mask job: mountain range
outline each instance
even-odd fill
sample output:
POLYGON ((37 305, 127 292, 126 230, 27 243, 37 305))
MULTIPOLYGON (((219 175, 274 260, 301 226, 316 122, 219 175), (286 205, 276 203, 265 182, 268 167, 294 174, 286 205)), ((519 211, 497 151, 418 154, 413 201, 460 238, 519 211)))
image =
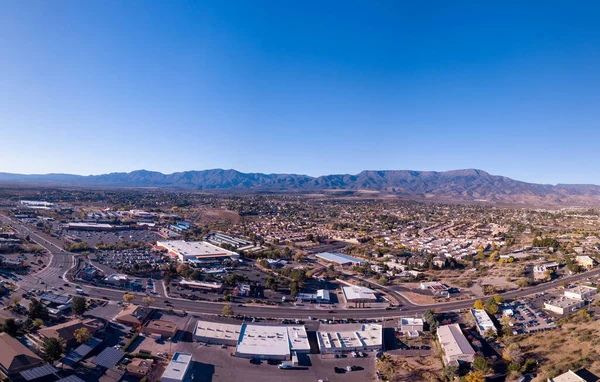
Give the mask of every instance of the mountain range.
POLYGON ((561 205, 591 205, 600 204, 600 186, 594 185, 559 184, 555 185, 528 183, 490 174, 482 170, 470 169, 440 172, 399 170, 379 171, 363 171, 356 175, 340 174, 313 177, 305 175, 287 174, 244 173, 234 170, 212 169, 199 171, 187 171, 168 174, 144 170, 140 170, 127 173, 122 172, 88 176, 65 174, 26 175, 22 174, 0 173, 0 182, 35 185, 76 186, 89 187, 141 187, 242 192, 282 192, 333 193, 343 191, 352 194, 377 194, 383 196, 395 196, 420 199, 432 199, 437 200, 544 204, 561 205))

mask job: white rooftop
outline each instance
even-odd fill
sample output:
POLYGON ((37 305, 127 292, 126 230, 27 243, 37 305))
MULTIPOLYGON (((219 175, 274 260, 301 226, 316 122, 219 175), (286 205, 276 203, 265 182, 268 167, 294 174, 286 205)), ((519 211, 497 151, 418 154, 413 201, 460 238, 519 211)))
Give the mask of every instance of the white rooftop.
POLYGON ((188 242, 183 240, 171 240, 167 241, 158 241, 156 246, 161 246, 174 253, 185 258, 190 258, 199 257, 197 258, 216 256, 228 256, 237 255, 235 252, 229 251, 207 242, 201 241, 188 242))
POLYGON ((423 325, 424 322, 422 318, 413 318, 410 317, 406 318, 401 318, 401 324, 404 325, 423 325))
POLYGON ((453 324, 447 325, 440 326, 437 330, 437 336, 447 358, 458 356, 464 354, 475 354, 474 350, 462 332, 458 324, 453 324))
POLYGON ((229 324, 205 321, 198 320, 194 334, 194 335, 200 337, 212 338, 224 340, 238 340, 240 333, 241 325, 229 324))
POLYGON ((161 378, 161 380, 183 380, 186 373, 192 361, 192 354, 186 353, 175 352, 172 359, 168 365, 166 369, 161 378))
POLYGON ((496 330, 492 320, 486 311, 482 309, 471 309, 470 311, 473 316, 480 331, 486 332, 489 329, 496 330))
POLYGON ((310 348, 307 335, 304 326, 261 325, 249 324, 242 324, 241 331, 236 349, 236 352, 246 354, 252 354, 268 356, 291 356, 291 351, 300 350, 309 350, 310 348))
POLYGON ((347 301, 358 300, 376 300, 375 291, 365 287, 359 286, 344 286, 342 289, 347 301))
POLYGON ((377 346, 382 345, 382 325, 374 324, 350 324, 346 325, 343 324, 339 325, 321 325, 322 330, 317 332, 317 338, 320 348, 331 349, 338 349, 342 351, 345 349, 350 349, 362 347, 377 346))

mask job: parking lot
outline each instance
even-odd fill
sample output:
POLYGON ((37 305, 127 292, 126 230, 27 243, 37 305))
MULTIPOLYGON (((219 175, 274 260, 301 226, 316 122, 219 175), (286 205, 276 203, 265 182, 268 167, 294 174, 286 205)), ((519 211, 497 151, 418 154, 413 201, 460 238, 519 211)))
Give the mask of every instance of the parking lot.
POLYGON ((151 244, 160 239, 163 238, 155 232, 143 230, 131 230, 109 231, 88 231, 66 230, 62 230, 60 236, 62 238, 66 236, 76 237, 86 242, 91 246, 95 246, 99 243, 110 244, 116 244, 122 241, 129 242, 139 242, 151 244))
POLYGON ((512 309, 513 313, 513 331, 520 333, 528 333, 552 329, 556 328, 556 325, 551 317, 530 301, 526 299, 516 301, 506 307, 512 309))
POLYGON ((201 343, 195 343, 181 342, 178 350, 192 353, 194 361, 194 380, 209 381, 290 381, 302 382, 323 380, 332 381, 370 381, 375 379, 375 360, 374 353, 369 353, 368 357, 362 358, 321 359, 320 354, 312 354, 305 358, 309 361, 306 366, 301 366, 293 369, 283 370, 277 368, 278 362, 271 362, 263 361, 258 364, 252 364, 249 359, 233 357, 232 353, 236 350, 232 347, 222 348, 218 345, 205 345, 201 343), (354 365, 358 366, 358 370, 338 374, 334 371, 334 367, 343 368, 354 365))

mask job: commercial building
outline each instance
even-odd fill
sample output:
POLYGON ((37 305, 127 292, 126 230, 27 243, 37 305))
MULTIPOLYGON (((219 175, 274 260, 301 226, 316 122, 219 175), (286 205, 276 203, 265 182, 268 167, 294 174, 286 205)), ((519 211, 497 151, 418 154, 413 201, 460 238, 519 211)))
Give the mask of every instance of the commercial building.
POLYGON ((223 288, 221 283, 211 282, 204 282, 185 280, 183 280, 179 282, 180 287, 185 288, 203 290, 219 291, 223 288))
POLYGON ((422 318, 401 318, 399 322, 400 329, 403 333, 412 332, 422 332, 424 327, 424 322, 422 318))
POLYGON ((104 279, 104 282, 111 285, 124 287, 125 286, 126 286, 129 281, 129 279, 127 275, 123 274, 111 274, 104 279))
POLYGON ((0 333, 0 360, 0 370, 10 378, 16 376, 21 372, 41 366, 43 363, 42 359, 21 343, 16 339, 5 333, 0 333))
POLYGON ((438 326, 437 333, 438 340, 444 353, 443 358, 445 365, 457 365, 461 362, 473 362, 475 357, 475 351, 464 335, 458 324, 453 324, 449 325, 438 326))
POLYGON ((240 335, 241 325, 219 323, 199 320, 196 326, 193 337, 195 341, 206 343, 217 344, 232 346, 236 345, 240 335))
POLYGON ((583 300, 579 300, 562 297, 560 298, 556 298, 544 301, 543 309, 550 311, 554 313, 562 315, 568 313, 576 311, 583 306, 585 302, 583 300))
POLYGON ((481 336, 485 336, 490 329, 493 333, 498 334, 497 329, 494 324, 492 320, 486 311, 482 309, 470 309, 470 312, 475 321, 477 330, 481 336))
POLYGON ((420 289, 424 290, 428 290, 435 296, 449 297, 449 288, 444 285, 438 282, 421 282, 420 285, 420 289))
POLYGON ((236 348, 235 356, 245 358, 254 358, 272 360, 290 360, 295 353, 306 353, 310 352, 310 346, 304 326, 294 326, 242 324, 236 348))
POLYGON ((355 351, 381 350, 383 345, 382 338, 382 325, 374 324, 343 324, 339 325, 321 325, 320 329, 317 333, 317 340, 320 351, 323 354, 343 353, 355 351))
POLYGON ((171 337, 172 338, 176 335, 178 328, 176 324, 169 321, 161 320, 151 320, 146 323, 142 329, 142 333, 154 337, 160 338, 164 337, 167 338, 171 337))
POLYGON ((182 262, 186 262, 191 259, 213 259, 217 258, 221 259, 236 258, 234 259, 240 258, 238 254, 234 252, 226 250, 210 243, 202 241, 192 242, 187 242, 183 240, 173 240, 169 241, 158 241, 156 245, 157 248, 166 249, 170 255, 175 256, 182 262))
POLYGON ((577 264, 588 269, 590 269, 594 267, 596 263, 594 259, 589 256, 585 255, 579 255, 578 257, 577 255, 575 260, 577 264))
POLYGON ((348 265, 363 264, 366 262, 360 259, 349 256, 343 254, 333 253, 323 252, 325 253, 321 253, 314 255, 319 259, 323 260, 326 262, 335 263, 339 265, 348 265))
POLYGON ((374 302, 378 301, 374 291, 368 288, 360 286, 343 286, 342 289, 345 298, 348 303, 353 303, 356 305, 362 305, 366 303, 374 302))
POLYGON ((564 293, 564 297, 572 299, 581 300, 586 300, 593 296, 597 293, 597 289, 595 287, 585 286, 577 286, 573 288, 566 289, 564 293))
POLYGON ((160 382, 182 382, 188 379, 192 370, 190 366, 192 362, 192 354, 188 353, 175 352, 171 360, 161 378, 160 382))
POLYGON ((109 231, 114 229, 114 226, 110 224, 97 223, 91 222, 74 222, 72 223, 68 223, 62 227, 68 230, 92 231, 109 231))
POLYGON ((298 299, 304 302, 327 303, 331 302, 330 301, 330 295, 328 290, 317 290, 317 292, 315 293, 301 293, 297 294, 296 299, 298 299))

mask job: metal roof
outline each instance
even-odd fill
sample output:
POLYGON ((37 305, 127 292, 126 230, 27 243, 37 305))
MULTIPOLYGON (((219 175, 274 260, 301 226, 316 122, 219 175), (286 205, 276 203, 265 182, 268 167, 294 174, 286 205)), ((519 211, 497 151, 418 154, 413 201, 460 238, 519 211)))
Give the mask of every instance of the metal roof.
POLYGON ((66 377, 55 382, 85 382, 84 380, 74 375, 72 375, 67 377, 66 377))
POLYGON ((103 341, 97 338, 92 338, 85 343, 81 345, 74 350, 68 353, 60 362, 66 365, 71 366, 75 365, 76 363, 80 361, 86 356, 95 348, 103 341))
POLYGON ((43 292, 38 295, 38 296, 40 300, 42 300, 57 304, 62 305, 69 303, 71 301, 71 297, 69 296, 56 294, 51 292, 43 292))
POLYGON ((316 257, 330 262, 334 262, 340 264, 346 264, 350 263, 355 264, 362 264, 366 262, 360 259, 345 255, 344 254, 323 252, 325 253, 320 253, 315 255, 316 257))
POLYGON ((44 365, 39 367, 24 371, 19 374, 26 380, 29 381, 44 377, 58 372, 59 370, 50 365, 44 365))
POLYGON ((92 362, 92 363, 105 368, 109 369, 115 366, 125 355, 123 351, 113 348, 107 348, 101 352, 92 362))

